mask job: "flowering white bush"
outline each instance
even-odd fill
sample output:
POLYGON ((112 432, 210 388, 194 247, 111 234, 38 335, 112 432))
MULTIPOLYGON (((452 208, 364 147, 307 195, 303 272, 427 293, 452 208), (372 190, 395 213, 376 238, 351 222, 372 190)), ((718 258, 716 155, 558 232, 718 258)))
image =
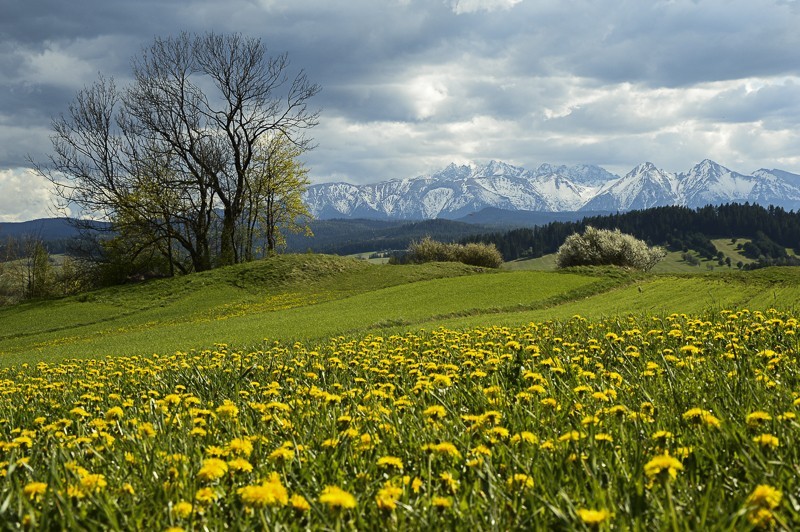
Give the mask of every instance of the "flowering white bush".
POLYGON ((667 254, 662 247, 650 247, 644 242, 628 234, 621 233, 618 229, 613 231, 595 228, 588 226, 582 235, 576 233, 569 236, 557 252, 556 260, 558 268, 586 265, 614 265, 648 271, 667 254))

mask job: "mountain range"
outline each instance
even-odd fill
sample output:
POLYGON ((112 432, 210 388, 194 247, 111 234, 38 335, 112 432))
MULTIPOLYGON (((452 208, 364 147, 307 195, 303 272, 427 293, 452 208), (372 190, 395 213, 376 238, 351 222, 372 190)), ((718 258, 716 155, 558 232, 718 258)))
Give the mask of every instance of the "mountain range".
POLYGON ((438 218, 457 219, 490 208, 513 211, 558 212, 615 212, 644 209, 661 206, 678 205, 693 208, 714 204, 747 202, 782 207, 787 210, 798 210, 800 206, 800 175, 776 169, 761 169, 749 174, 740 174, 706 158, 686 172, 673 173, 662 170, 647 161, 621 177, 595 165, 561 166, 542 164, 534 171, 495 160, 487 164, 451 165, 433 174, 361 185, 340 182, 311 185, 306 192, 304 198, 312 214, 319 219, 347 218, 406 219, 412 220, 438 218))

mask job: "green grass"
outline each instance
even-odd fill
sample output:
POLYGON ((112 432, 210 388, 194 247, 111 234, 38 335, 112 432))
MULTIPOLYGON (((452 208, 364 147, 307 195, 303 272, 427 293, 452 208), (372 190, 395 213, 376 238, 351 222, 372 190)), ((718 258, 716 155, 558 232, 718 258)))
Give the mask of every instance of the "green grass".
POLYGON ((552 271, 556 269, 556 265, 555 254, 551 254, 533 259, 526 259, 511 261, 503 264, 503 268, 514 271, 523 270, 548 271, 552 271))
MULTIPOLYGON (((752 272, 732 272, 722 275, 649 276, 631 284, 624 284, 582 299, 566 301, 555 306, 527 311, 503 313, 492 317, 492 322, 511 326, 556 319, 568 319, 576 315, 593 319, 605 317, 648 314, 658 316, 674 313, 700 313, 718 310, 761 309, 775 308, 784 309, 794 309, 800 301, 800 268, 769 268, 752 272)), ((432 325, 448 327, 469 327, 478 326, 486 322, 485 317, 460 317, 440 321, 432 325)))
POLYGON ((487 324, 512 325, 573 316, 601 317, 626 314, 693 312, 726 308, 791 308, 800 298, 800 270, 789 267, 742 273, 721 268, 715 275, 661 274, 635 274, 612 268, 598 269, 587 268, 561 272, 534 270, 488 270, 451 263, 378 267, 356 259, 319 255, 286 255, 248 264, 177 278, 107 289, 58 300, 31 302, 0 310, 0 365, 111 355, 168 354, 178 350, 199 349, 220 343, 250 348, 265 341, 312 342, 342 334, 360 334, 371 331, 392 332, 487 324))
POLYGON ((353 259, 328 256, 292 255, 180 278, 109 289, 60 300, 29 303, 1 310, 0 364, 59 358, 172 352, 178 349, 200 348, 218 342, 250 345, 265 340, 311 340, 337 334, 405 324, 413 325, 448 316, 491 313, 532 308, 546 301, 601 282, 598 278, 583 275, 535 272, 494 272, 453 263, 397 266, 375 266, 353 259))
POLYGON ((732 243, 730 238, 724 238, 722 239, 711 239, 712 243, 714 244, 718 251, 722 251, 726 256, 731 258, 732 264, 735 266, 740 261, 744 264, 748 264, 755 261, 741 254, 737 247, 751 241, 748 239, 740 238, 736 240, 736 243, 732 243))

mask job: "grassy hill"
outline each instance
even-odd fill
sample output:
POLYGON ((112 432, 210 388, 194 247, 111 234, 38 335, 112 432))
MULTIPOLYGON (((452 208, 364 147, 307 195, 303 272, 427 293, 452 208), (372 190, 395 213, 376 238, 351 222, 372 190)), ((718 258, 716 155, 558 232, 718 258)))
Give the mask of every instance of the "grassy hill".
POLYGON ((283 255, 266 260, 183 277, 106 289, 58 300, 31 302, 0 310, 0 365, 75 357, 161 353, 203 348, 222 342, 246 348, 271 341, 313 341, 340 334, 432 328, 442 325, 470 326, 479 323, 515 324, 577 314, 593 316, 648 312, 691 312, 712 308, 790 306, 800 298, 800 273, 792 268, 754 272, 726 272, 722 275, 639 275, 612 269, 586 269, 567 272, 528 270, 491 271, 452 263, 395 266, 371 264, 351 258, 321 255, 283 255))
POLYGON ((288 255, 200 274, 104 290, 59 300, 34 302, 0 309, 0 522, 15 530, 266 529, 370 530, 386 526, 403 530, 532 529, 751 530, 755 527, 797 530, 800 514, 789 495, 798 493, 798 384, 796 303, 800 298, 800 267, 695 274, 640 274, 613 268, 582 268, 569 271, 489 270, 456 264, 376 265, 353 258, 318 255, 288 255))

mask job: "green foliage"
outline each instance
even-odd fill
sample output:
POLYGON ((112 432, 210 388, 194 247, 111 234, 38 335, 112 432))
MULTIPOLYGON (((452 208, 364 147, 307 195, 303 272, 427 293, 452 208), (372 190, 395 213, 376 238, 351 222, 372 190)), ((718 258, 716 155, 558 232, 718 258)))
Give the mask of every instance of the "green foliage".
POLYGON ((561 268, 588 265, 611 265, 648 271, 665 256, 665 251, 658 247, 651 248, 644 242, 630 235, 621 233, 618 229, 614 231, 599 229, 588 226, 582 235, 576 234, 570 235, 559 249, 556 256, 557 266, 561 268))
POLYGON ((310 182, 307 169, 299 159, 303 151, 281 133, 259 143, 260 150, 254 158, 253 167, 246 177, 246 194, 248 206, 244 213, 244 223, 242 224, 243 248, 240 254, 245 260, 252 260, 257 256, 262 256, 274 253, 277 249, 286 247, 286 233, 298 233, 308 237, 314 237, 309 225, 312 216, 302 197, 310 182), (259 241, 263 241, 263 246, 259 249, 259 241))
POLYGON ((458 262, 479 267, 498 268, 503 264, 502 256, 493 244, 479 243, 460 244, 439 242, 425 236, 421 241, 412 242, 409 247, 407 260, 412 263, 441 262, 458 262))

